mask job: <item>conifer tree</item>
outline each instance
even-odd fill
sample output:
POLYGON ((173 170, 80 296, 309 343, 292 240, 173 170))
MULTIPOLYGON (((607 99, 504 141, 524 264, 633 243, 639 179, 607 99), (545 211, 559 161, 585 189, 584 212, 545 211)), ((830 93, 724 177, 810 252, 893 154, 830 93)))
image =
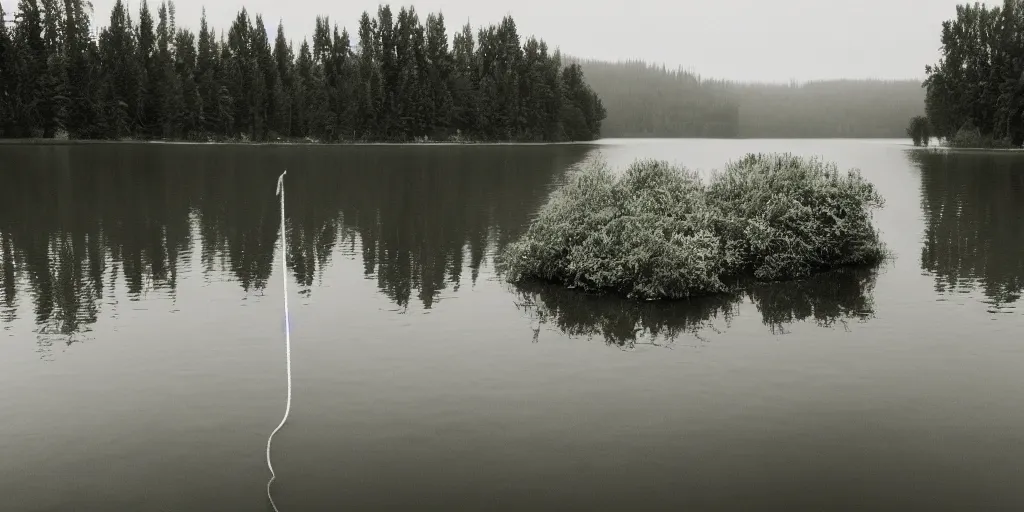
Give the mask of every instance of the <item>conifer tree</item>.
POLYGON ((137 64, 135 42, 130 15, 122 0, 117 0, 111 14, 109 26, 102 31, 100 38, 100 53, 102 73, 105 83, 102 108, 108 121, 107 137, 120 138, 130 137, 134 130, 134 122, 135 106, 139 104, 140 80, 140 70, 137 64))
POLYGON ((432 120, 432 137, 445 138, 449 136, 452 124, 453 97, 450 89, 453 70, 452 57, 449 50, 448 40, 443 13, 428 15, 426 22, 426 38, 425 61, 423 65, 424 81, 428 91, 429 103, 429 109, 426 113, 427 118, 432 120))
POLYGON ((175 37, 175 58, 174 56, 176 81, 179 87, 178 94, 181 104, 178 132, 178 137, 193 140, 200 139, 205 116, 203 100, 196 77, 197 56, 196 49, 196 37, 192 32, 186 29, 179 29, 175 37))
POLYGON ((6 15, 2 5, 0 5, 0 137, 15 136, 13 123, 15 118, 14 103, 14 86, 16 78, 14 64, 14 46, 7 28, 6 15))
POLYGON ((275 117, 272 125, 275 132, 288 138, 294 135, 293 126, 293 112, 294 108, 293 93, 294 86, 293 73, 293 66, 294 58, 291 47, 285 37, 283 24, 279 23, 275 40, 273 55, 274 64, 276 68, 278 80, 273 91, 275 117))
POLYGON ((381 101, 380 85, 379 52, 375 25, 365 11, 360 18, 358 35, 359 39, 359 58, 357 83, 355 93, 358 124, 356 128, 358 137, 367 138, 378 138, 378 113, 381 101))
POLYGON ((157 135, 160 125, 159 69, 157 64, 156 37, 153 19, 148 6, 147 0, 141 0, 139 18, 136 37, 138 54, 137 59, 140 72, 140 101, 136 108, 136 117, 140 126, 140 132, 145 137, 157 135))
POLYGON ((223 123, 218 122, 220 88, 217 81, 218 59, 218 46, 214 32, 209 27, 204 9, 201 17, 196 60, 196 67, 195 74, 202 107, 201 130, 205 133, 216 132, 223 123))

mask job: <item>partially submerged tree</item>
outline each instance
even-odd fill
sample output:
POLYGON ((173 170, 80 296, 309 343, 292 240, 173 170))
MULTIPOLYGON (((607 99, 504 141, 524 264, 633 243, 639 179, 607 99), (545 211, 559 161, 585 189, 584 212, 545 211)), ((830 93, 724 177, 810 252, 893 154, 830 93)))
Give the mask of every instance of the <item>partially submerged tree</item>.
POLYGON ((910 136, 913 142, 914 146, 928 146, 931 138, 931 130, 929 122, 927 118, 923 116, 915 116, 910 121, 907 131, 907 135, 910 136))

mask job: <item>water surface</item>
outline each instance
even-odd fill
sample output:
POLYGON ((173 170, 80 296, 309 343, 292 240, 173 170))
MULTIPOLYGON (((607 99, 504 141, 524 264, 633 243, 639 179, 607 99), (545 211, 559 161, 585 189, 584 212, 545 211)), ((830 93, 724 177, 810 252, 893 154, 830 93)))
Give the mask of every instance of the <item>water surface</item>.
POLYGON ((610 140, 594 146, 274 147, 159 145, 0 146, 0 490, 6 511, 115 511, 266 510, 265 438, 281 417, 285 398, 277 175, 287 167, 288 276, 292 314, 294 405, 290 422, 274 441, 275 499, 282 510, 660 510, 685 507, 696 510, 1014 510, 1024 507, 1020 460, 1024 460, 1024 313, 1024 156, 1012 153, 922 152, 893 141, 733 140, 610 140), (512 288, 495 275, 493 255, 523 230, 546 196, 575 164, 599 156, 618 168, 639 157, 662 158, 707 171, 752 151, 788 151, 860 168, 888 201, 875 220, 895 259, 878 269, 848 269, 800 282, 758 285, 740 294, 673 303, 638 303, 544 286, 512 288))

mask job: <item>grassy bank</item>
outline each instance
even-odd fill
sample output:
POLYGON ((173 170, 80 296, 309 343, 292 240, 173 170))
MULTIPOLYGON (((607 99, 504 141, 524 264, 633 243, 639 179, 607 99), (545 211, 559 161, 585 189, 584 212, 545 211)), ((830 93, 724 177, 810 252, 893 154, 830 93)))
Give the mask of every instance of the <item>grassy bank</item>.
POLYGON ((592 162, 576 172, 564 187, 554 192, 526 233, 506 248, 499 261, 508 281, 518 283, 536 279, 594 292, 611 292, 641 299, 672 299, 731 291, 743 280, 768 281, 794 279, 841 266, 879 263, 885 251, 871 222, 871 211, 884 203, 879 193, 855 171, 840 173, 835 165, 791 155, 750 155, 713 174, 706 184, 697 173, 655 160, 638 160, 619 177, 602 162, 592 162))

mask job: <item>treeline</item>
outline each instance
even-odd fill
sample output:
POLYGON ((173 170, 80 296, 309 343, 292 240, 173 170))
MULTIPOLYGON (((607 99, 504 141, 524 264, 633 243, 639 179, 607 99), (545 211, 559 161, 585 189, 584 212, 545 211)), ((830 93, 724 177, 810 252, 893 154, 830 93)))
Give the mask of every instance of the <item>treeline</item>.
POLYGON ((0 23, 0 137, 60 137, 98 139, 274 140, 281 138, 325 141, 494 140, 541 141, 591 140, 599 137, 606 113, 600 97, 589 88, 579 64, 563 63, 560 53, 534 37, 522 42, 512 18, 474 32, 468 24, 455 34, 450 47, 443 14, 429 14, 422 23, 414 8, 401 8, 396 15, 387 4, 379 7, 375 17, 362 13, 353 47, 348 31, 319 16, 311 42, 304 40, 296 50, 280 24, 272 43, 261 15, 251 18, 244 8, 221 38, 203 16, 198 34, 176 26, 174 3, 160 3, 155 17, 143 0, 135 21, 121 0, 112 9, 109 25, 93 36, 85 0, 20 0, 13 22, 0 23))
POLYGON ((926 67, 926 111, 934 134, 947 139, 958 138, 975 145, 991 145, 995 142, 1018 147, 1024 144, 1024 38, 1024 0, 1005 0, 1003 7, 978 4, 957 6, 956 18, 943 22, 941 34, 941 58, 937 64, 926 67))
POLYGON ((768 84, 732 82, 705 79, 692 72, 668 69, 639 61, 613 63, 585 60, 581 63, 591 85, 607 106, 608 117, 603 125, 603 135, 607 137, 702 137, 789 138, 832 137, 884 138, 905 136, 907 118, 924 113, 924 92, 919 81, 843 80, 814 81, 801 84, 768 84))

